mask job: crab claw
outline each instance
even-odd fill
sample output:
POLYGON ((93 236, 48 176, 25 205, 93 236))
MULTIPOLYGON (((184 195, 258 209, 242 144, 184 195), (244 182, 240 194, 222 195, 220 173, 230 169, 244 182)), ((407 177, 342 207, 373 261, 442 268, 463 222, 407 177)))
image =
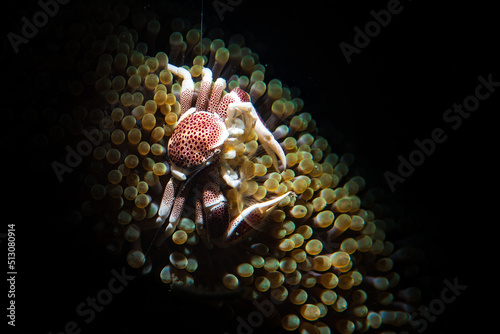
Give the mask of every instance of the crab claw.
POLYGON ((259 142, 264 148, 267 154, 273 158, 273 163, 276 170, 278 170, 278 166, 276 160, 276 155, 278 156, 282 164, 284 169, 286 169, 286 157, 284 152, 281 146, 270 131, 269 131, 265 125, 257 112, 251 102, 235 102, 230 104, 227 110, 227 120, 235 118, 237 111, 242 111, 249 115, 255 120, 255 124, 254 129, 257 133, 259 142))
POLYGON ((225 233, 224 237, 226 245, 234 243, 241 239, 242 237, 247 236, 249 231, 253 229, 260 230, 265 223, 268 216, 278 204, 281 201, 294 193, 290 190, 289 192, 265 202, 255 204, 242 211, 240 215, 233 219, 229 224, 225 233))
MULTIPOLYGON (((258 136, 259 143, 263 146, 267 154, 273 158, 273 164, 276 170, 278 170, 277 161, 276 163, 275 154, 278 156, 283 166, 284 171, 287 165, 286 162, 286 157, 282 147, 263 123, 259 116, 254 128, 258 136)), ((254 111, 256 113, 254 108, 253 112, 254 111)))

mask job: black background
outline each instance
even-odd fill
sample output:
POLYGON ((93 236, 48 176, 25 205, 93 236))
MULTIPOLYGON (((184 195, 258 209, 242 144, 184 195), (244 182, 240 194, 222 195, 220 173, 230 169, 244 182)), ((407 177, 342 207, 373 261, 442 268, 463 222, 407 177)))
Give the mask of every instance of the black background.
MULTIPOLYGON (((445 111, 474 93, 480 75, 486 78, 491 72, 494 81, 500 81, 498 41, 499 25, 493 5, 467 4, 453 2, 401 1, 402 11, 358 54, 352 54, 352 62, 348 64, 339 46, 342 41, 353 45, 356 26, 362 29, 372 18, 369 11, 386 9, 388 1, 358 1, 354 4, 341 1, 311 1, 305 2, 244 0, 218 21, 211 1, 204 1, 205 20, 208 28, 218 25, 227 31, 244 34, 249 47, 259 53, 262 63, 268 65, 266 79, 279 78, 287 85, 300 87, 306 110, 317 120, 323 135, 329 138, 335 152, 354 151, 357 158, 356 167, 363 169, 372 185, 382 187, 392 201, 405 208, 424 236, 424 244, 429 245, 428 262, 425 272, 434 282, 431 290, 424 292, 424 305, 440 295, 443 279, 455 279, 469 288, 450 306, 425 333, 452 333, 469 326, 482 333, 495 319, 490 303, 495 303, 497 256, 495 252, 497 215, 496 159, 498 139, 495 124, 498 120, 499 90, 493 94, 455 131, 442 120, 445 111), (442 127, 448 136, 445 142, 437 145, 434 153, 391 193, 384 177, 386 171, 397 172, 399 155, 406 157, 416 148, 413 140, 429 138, 431 130, 442 127)), ((65 143, 60 143, 48 153, 31 150, 9 150, 5 145, 2 154, 2 175, 4 182, 2 233, 6 230, 6 224, 15 222, 17 243, 16 330, 23 333, 58 333, 69 320, 76 320, 84 333, 148 333, 157 327, 163 332, 171 332, 175 326, 182 325, 189 330, 215 328, 220 332, 236 332, 235 324, 219 328, 216 315, 167 294, 167 288, 136 279, 87 326, 75 312, 77 305, 107 286, 113 268, 120 270, 124 265, 122 260, 106 255, 87 227, 75 222, 73 215, 83 197, 80 176, 85 171, 76 169, 62 184, 58 182, 49 166, 65 143)), ((36 3, 17 2, 4 12, 2 65, 4 73, 27 73, 26 79, 31 80, 28 63, 25 68, 10 68, 9 63, 15 56, 5 37, 7 32, 15 30, 21 17, 37 10, 36 3)), ((19 104, 9 99, 11 92, 22 88, 7 82, 2 89, 3 107, 19 113, 19 104)), ((190 18, 200 18, 201 1, 186 1, 190 18)), ((47 37, 40 33, 27 46, 35 48, 47 37)), ((150 1, 143 4, 153 10, 163 3, 150 1)), ((7 121, 2 124, 7 134, 11 123, 7 121)), ((64 101, 66 96, 54 96, 55 102, 64 101)), ((46 108, 42 100, 35 110, 46 108)))

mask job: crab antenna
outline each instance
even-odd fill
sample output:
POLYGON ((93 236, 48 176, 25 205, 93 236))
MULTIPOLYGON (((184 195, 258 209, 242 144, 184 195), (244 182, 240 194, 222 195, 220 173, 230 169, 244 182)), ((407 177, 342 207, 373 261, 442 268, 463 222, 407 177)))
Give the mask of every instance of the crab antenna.
POLYGON ((194 84, 193 80, 189 71, 184 68, 175 66, 171 64, 168 64, 168 70, 174 74, 182 78, 183 79, 181 89, 180 99, 181 109, 181 114, 190 109, 192 101, 194 90, 194 84))

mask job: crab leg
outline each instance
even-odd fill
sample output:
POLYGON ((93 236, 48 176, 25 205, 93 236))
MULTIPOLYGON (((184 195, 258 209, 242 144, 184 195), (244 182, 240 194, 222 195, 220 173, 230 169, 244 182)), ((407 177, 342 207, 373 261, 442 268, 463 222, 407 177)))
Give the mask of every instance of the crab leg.
MULTIPOLYGON (((158 216, 155 222, 159 225, 162 226, 169 216, 175 201, 175 195, 177 190, 179 186, 179 181, 171 177, 165 188, 161 203, 158 212, 158 216)), ((170 226, 173 224, 169 223, 164 231, 164 235, 156 240, 156 245, 161 244, 165 238, 172 234, 176 226, 170 226)))
POLYGON ((204 244, 211 249, 213 247, 212 245, 208 240, 206 227, 204 223, 204 216, 202 200, 199 198, 195 200, 195 224, 197 233, 200 237, 204 244))
POLYGON ((255 126, 254 128, 258 136, 259 143, 263 146, 267 154, 273 158, 274 167, 278 170, 278 166, 275 157, 278 156, 282 164, 284 169, 286 169, 286 157, 284 152, 281 146, 274 137, 272 133, 267 129, 262 120, 253 106, 251 102, 235 102, 230 104, 227 110, 227 120, 235 117, 237 110, 243 111, 251 116, 255 121, 255 126))
POLYGON ((208 233, 211 238, 218 239, 224 235, 224 228, 229 220, 228 205, 226 199, 220 189, 220 180, 218 183, 214 182, 210 182, 206 184, 203 190, 203 195, 202 199, 204 208, 204 213, 205 227, 208 233))
POLYGON ((168 224, 164 231, 165 236, 170 236, 175 230, 179 221, 184 208, 185 202, 193 186, 191 179, 183 183, 179 182, 175 177, 172 177, 165 188, 164 194, 158 212, 157 224, 161 225, 168 219, 168 224))
POLYGON ((167 184, 165 188, 164 192, 160 206, 158 210, 158 216, 156 222, 159 224, 163 224, 168 217, 172 208, 175 198, 175 193, 178 186, 178 182, 172 177, 167 184))

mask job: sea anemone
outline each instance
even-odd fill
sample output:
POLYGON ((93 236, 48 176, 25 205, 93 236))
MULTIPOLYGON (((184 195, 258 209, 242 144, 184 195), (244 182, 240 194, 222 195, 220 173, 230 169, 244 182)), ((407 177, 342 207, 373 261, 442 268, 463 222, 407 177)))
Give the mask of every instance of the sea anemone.
MULTIPOLYGON (((259 63, 259 56, 246 46, 243 36, 237 34, 224 41, 222 30, 216 29, 206 32, 179 19, 172 24, 181 31, 169 34, 169 45, 159 52, 151 52, 164 23, 141 13, 129 16, 129 7, 119 4, 107 18, 98 23, 100 32, 80 40, 91 48, 86 58, 96 66, 84 72, 81 81, 73 81, 70 90, 82 104, 71 112, 76 121, 89 124, 86 129, 101 139, 99 145, 93 149, 85 182, 91 199, 82 205, 83 214, 95 214, 112 226, 106 240, 110 251, 125 255, 129 265, 145 275, 151 276, 174 289, 213 295, 237 295, 248 301, 271 301, 274 309, 268 317, 272 324, 275 319, 285 331, 353 333, 376 329, 383 331, 408 325, 410 306, 419 299, 419 289, 400 287, 402 273, 414 273, 413 267, 404 265, 415 253, 409 248, 398 248, 385 237, 395 226, 395 221, 383 215, 376 191, 369 190, 364 178, 352 172, 353 154, 347 153, 339 156, 319 132, 313 117, 315 110, 307 111, 307 102, 300 98, 298 89, 289 87, 276 78, 266 81, 266 67, 259 63), (264 229, 255 231, 238 243, 224 248, 205 244, 197 233, 194 206, 187 204, 175 231, 167 236, 156 219, 164 188, 170 176, 167 145, 181 115, 180 96, 182 79, 170 72, 166 64, 173 64, 189 71, 195 83, 193 107, 196 103, 203 68, 211 68, 214 80, 221 77, 227 80, 226 93, 237 86, 247 92, 256 109, 286 154, 286 169, 277 168, 278 162, 261 148, 253 131, 240 140, 228 142, 223 146, 222 157, 244 180, 239 188, 225 186, 222 190, 229 204, 229 217, 235 217, 251 203, 262 202, 292 190, 295 195, 284 199, 270 215, 264 229), (133 29, 123 23, 130 19, 133 29)), ((79 45, 68 42, 68 53, 79 45)), ((75 25, 73 33, 80 36, 79 27, 75 25)))

